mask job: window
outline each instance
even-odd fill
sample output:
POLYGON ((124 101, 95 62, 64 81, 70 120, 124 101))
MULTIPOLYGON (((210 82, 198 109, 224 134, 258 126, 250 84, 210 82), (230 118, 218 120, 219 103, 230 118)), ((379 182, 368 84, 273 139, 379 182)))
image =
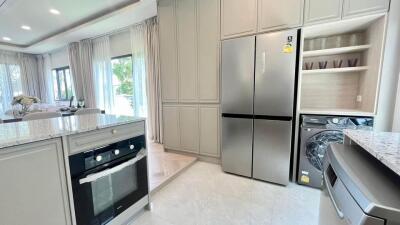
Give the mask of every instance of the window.
POLYGON ((66 101, 70 99, 73 95, 72 79, 71 76, 70 72, 69 67, 62 67, 64 68, 59 68, 53 69, 52 76, 53 74, 53 78, 54 96, 56 101, 66 101))
POLYGON ((135 115, 133 98, 134 92, 134 85, 132 71, 132 57, 133 56, 129 55, 122 56, 116 57, 111 60, 113 76, 112 77, 113 90, 115 106, 114 113, 122 115, 135 115))

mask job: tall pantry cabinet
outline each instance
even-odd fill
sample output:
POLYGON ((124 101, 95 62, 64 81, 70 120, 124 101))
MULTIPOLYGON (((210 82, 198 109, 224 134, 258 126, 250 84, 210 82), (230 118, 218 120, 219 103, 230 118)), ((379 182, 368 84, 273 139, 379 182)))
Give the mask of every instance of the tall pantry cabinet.
POLYGON ((159 0, 158 5, 160 46, 163 113, 163 122, 164 144, 166 149, 182 151, 205 156, 219 158, 219 119, 220 115, 219 104, 220 100, 219 93, 219 63, 220 53, 219 48, 220 0, 159 0))

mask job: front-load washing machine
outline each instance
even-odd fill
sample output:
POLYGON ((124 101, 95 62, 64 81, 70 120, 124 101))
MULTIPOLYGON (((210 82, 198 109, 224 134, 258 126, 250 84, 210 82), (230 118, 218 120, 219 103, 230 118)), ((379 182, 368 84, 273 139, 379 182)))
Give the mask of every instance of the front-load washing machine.
POLYGON ((333 143, 343 143, 344 136, 343 131, 345 129, 362 129, 371 130, 373 125, 373 119, 368 117, 353 117, 331 116, 303 115, 301 117, 300 146, 299 153, 299 164, 297 180, 299 184, 318 188, 322 188, 322 170, 323 158, 329 145, 333 143))

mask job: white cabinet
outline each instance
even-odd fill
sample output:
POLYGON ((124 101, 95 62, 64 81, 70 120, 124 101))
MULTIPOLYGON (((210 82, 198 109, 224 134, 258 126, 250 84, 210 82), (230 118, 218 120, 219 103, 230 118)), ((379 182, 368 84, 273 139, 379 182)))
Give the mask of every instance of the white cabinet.
POLYGON ((194 105, 180 105, 179 116, 180 135, 181 143, 181 150, 194 153, 199 153, 199 121, 198 106, 194 105))
POLYGON ((198 77, 199 99, 200 102, 219 102, 219 7, 219 0, 197 0, 198 28, 198 77))
POLYGON ((221 0, 221 24, 222 38, 226 38, 255 33, 257 30, 257 0, 221 0))
POLYGON ((170 103, 219 103, 219 58, 220 0, 160 0, 158 4, 160 27, 160 37, 161 73, 163 102, 170 103))
POLYGON ((175 0, 163 0, 158 3, 159 28, 160 48, 160 60, 161 74, 162 92, 162 96, 163 102, 177 102, 179 98, 178 93, 178 80, 177 57, 177 49, 176 30, 175 7, 175 0))
POLYGON ((343 0, 305 0, 304 21, 305 24, 312 24, 322 22, 324 22, 340 20, 341 18, 343 4, 343 0))
POLYGON ((0 204, 0 216, 1 224, 12 225, 21 225, 25 224, 36 225, 71 225, 71 218, 66 181, 66 177, 64 163, 64 157, 60 139, 51 139, 53 140, 44 141, 3 149, 0 152, 0 175, 1 179, 0 204))
POLYGON ((200 106, 199 110, 200 118, 200 154, 203 155, 215 157, 220 157, 219 139, 220 129, 220 124, 219 120, 220 116, 219 106, 208 105, 206 106, 200 106))
POLYGON ((196 14, 196 0, 177 0, 176 3, 177 24, 178 62, 179 84, 179 96, 180 102, 193 102, 197 101, 198 97, 197 90, 197 36, 196 29, 197 25, 196 14))
POLYGON ((387 12, 389 8, 390 0, 344 0, 343 15, 344 18, 348 17, 352 17, 358 15, 362 15, 381 12, 387 12))
POLYGON ((163 108, 163 132, 164 144, 167 149, 171 149, 178 150, 180 149, 180 138, 179 117, 179 107, 174 105, 164 105, 163 108))
POLYGON ((258 32, 295 27, 302 26, 303 4, 304 0, 278 0, 280 1, 272 0, 258 0, 258 32))

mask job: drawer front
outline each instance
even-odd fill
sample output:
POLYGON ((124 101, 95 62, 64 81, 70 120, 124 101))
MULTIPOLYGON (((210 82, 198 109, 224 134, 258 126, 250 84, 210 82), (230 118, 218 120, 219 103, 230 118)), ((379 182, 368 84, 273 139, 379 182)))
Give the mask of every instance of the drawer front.
POLYGON ((67 139, 69 147, 69 155, 75 154, 84 151, 104 145, 110 144, 115 142, 145 134, 145 122, 134 123, 107 128, 94 131, 91 131, 79 134, 68 136, 67 139))

